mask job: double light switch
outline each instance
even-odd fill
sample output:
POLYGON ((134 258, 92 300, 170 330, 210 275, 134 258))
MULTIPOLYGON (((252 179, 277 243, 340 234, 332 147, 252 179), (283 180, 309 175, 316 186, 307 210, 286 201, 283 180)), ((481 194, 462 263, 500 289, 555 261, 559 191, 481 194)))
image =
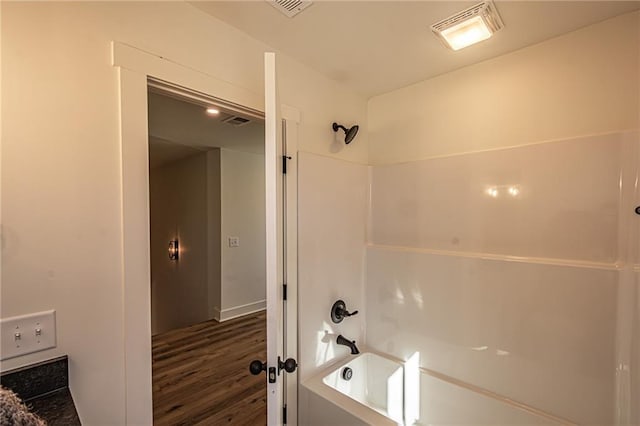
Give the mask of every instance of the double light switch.
POLYGON ((1 348, 0 359, 3 360, 43 350, 52 348, 56 346, 56 335, 55 312, 54 310, 7 318, 0 320, 1 338, 1 348))

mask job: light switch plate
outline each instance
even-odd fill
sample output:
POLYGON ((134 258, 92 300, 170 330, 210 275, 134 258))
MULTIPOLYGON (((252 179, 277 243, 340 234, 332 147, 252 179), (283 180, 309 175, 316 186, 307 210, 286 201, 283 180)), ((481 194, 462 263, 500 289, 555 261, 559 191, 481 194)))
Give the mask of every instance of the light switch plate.
POLYGON ((228 246, 231 247, 238 247, 240 246, 239 237, 228 237, 228 246))
POLYGON ((3 360, 56 347, 56 334, 55 311, 51 310, 42 312, 7 318, 0 319, 1 341, 1 346, 0 359, 3 360))

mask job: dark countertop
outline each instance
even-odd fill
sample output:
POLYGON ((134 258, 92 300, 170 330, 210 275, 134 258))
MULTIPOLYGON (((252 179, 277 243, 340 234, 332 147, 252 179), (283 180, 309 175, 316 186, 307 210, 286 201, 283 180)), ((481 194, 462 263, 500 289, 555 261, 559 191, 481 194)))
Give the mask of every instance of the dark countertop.
POLYGON ((77 426, 81 425, 71 393, 68 387, 68 356, 64 356, 4 372, 0 376, 0 384, 16 393, 32 411, 46 421, 49 426, 77 426))
POLYGON ((31 411, 39 416, 46 421, 48 426, 80 426, 81 424, 69 389, 63 389, 50 394, 41 396, 30 401, 27 404, 31 411))

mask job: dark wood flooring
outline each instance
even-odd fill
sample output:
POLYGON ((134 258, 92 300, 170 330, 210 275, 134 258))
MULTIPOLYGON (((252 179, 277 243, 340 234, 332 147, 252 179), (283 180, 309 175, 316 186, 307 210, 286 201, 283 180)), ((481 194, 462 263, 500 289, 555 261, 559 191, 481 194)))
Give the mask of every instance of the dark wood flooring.
POLYGON ((153 411, 154 425, 266 425, 266 375, 252 376, 247 368, 253 359, 266 360, 266 315, 263 311, 221 323, 213 320, 153 336, 152 342, 153 370, 153 411))

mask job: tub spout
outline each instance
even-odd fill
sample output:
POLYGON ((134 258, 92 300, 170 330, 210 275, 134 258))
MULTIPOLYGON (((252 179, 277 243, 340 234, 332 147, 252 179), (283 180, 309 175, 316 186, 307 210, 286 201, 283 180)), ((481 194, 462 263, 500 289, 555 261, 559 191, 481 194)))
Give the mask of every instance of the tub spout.
POLYGON ((360 353, 355 343, 355 341, 351 341, 347 339, 341 335, 340 334, 337 338, 337 344, 346 346, 350 348, 351 352, 351 354, 355 355, 360 353))

